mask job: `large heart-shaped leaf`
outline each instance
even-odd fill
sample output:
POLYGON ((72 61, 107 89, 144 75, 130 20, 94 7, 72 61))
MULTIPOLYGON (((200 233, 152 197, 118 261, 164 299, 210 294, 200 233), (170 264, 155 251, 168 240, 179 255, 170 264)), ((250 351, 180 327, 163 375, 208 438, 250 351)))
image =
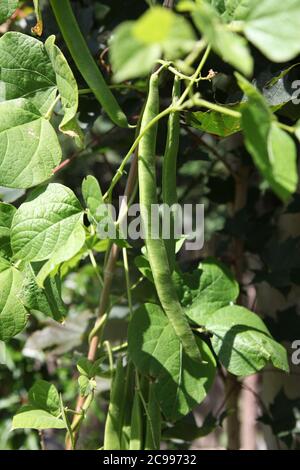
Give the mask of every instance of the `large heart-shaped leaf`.
POLYGON ((25 309, 18 297, 22 285, 23 277, 22 273, 10 265, 8 261, 0 258, 0 284, 1 288, 0 303, 0 341, 7 341, 17 334, 22 331, 26 324, 27 316, 25 309))
POLYGON ((57 92, 56 78, 51 61, 42 42, 34 38, 24 34, 16 32, 8 32, 0 38, 0 101, 4 101, 19 98, 25 98, 31 101, 40 112, 42 114, 46 114, 48 110, 54 102, 57 92))
POLYGON ((19 98, 25 98, 33 103, 44 117, 54 104, 58 92, 62 102, 64 112, 64 117, 60 127, 62 131, 69 131, 74 127, 72 123, 76 115, 78 104, 78 89, 76 81, 70 68, 65 58, 59 48, 54 44, 55 40, 55 36, 50 36, 44 45, 41 41, 24 34, 16 32, 7 32, 0 40, 0 100, 9 100, 19 98))
POLYGON ((207 345, 201 340, 197 341, 203 361, 201 364, 192 360, 184 353, 180 341, 163 311, 159 306, 152 304, 146 304, 135 312, 130 322, 128 335, 129 353, 135 365, 142 373, 156 378, 155 391, 163 413, 168 419, 174 421, 185 415, 204 399, 214 379, 216 364, 213 356, 207 345))
POLYGON ((286 349, 274 340, 262 320, 255 314, 243 307, 237 306, 229 306, 221 309, 209 316, 205 325, 208 330, 213 333, 212 344, 214 350, 222 364, 233 374, 240 376, 246 376, 257 372, 270 362, 276 367, 285 371, 289 371, 286 349))
POLYGON ((13 219, 11 233, 11 243, 15 259, 20 259, 30 261, 41 261, 50 259, 60 252, 62 258, 65 250, 65 256, 69 256, 68 244, 71 242, 76 245, 76 249, 80 249, 82 245, 82 240, 81 235, 85 233, 82 223, 83 217, 83 212, 80 203, 72 191, 63 185, 54 183, 42 189, 36 197, 20 206, 13 219))
POLYGON ((0 103, 0 184, 7 187, 16 188, 28 188, 37 185, 51 177, 54 168, 60 163, 62 154, 56 133, 49 121, 42 116, 34 105, 23 98, 0 103))
POLYGON ((58 47, 54 44, 55 36, 49 37, 45 44, 36 39, 17 32, 8 32, 0 40, 0 107, 0 148, 1 152, 0 169, 0 184, 6 187, 19 188, 23 189, 37 185, 51 177, 54 169, 60 163, 62 154, 56 133, 49 121, 58 97, 61 101, 63 112, 63 117, 59 127, 61 131, 75 138, 78 145, 82 145, 83 140, 81 131, 76 118, 76 114, 78 106, 78 87, 72 72, 65 58, 58 47))

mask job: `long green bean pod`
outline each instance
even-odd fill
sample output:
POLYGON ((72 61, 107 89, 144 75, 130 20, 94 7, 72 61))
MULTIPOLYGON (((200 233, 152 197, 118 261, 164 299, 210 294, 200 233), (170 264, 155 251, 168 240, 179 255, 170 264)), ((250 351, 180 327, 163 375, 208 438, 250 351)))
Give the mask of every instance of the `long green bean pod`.
POLYGON ((130 445, 131 422, 132 414, 132 410, 134 399, 135 374, 135 370, 132 363, 130 361, 127 365, 126 377, 126 381, 123 387, 124 400, 124 404, 122 416, 122 427, 120 441, 122 450, 128 450, 130 445))
POLYGON ((130 437, 130 444, 129 446, 130 450, 141 450, 143 445, 143 418, 142 405, 139 393, 137 390, 135 392, 131 416, 130 437))
POLYGON ((84 38, 80 30, 71 6, 69 0, 50 0, 51 6, 63 37, 67 45, 73 59, 79 71, 103 108, 113 122, 120 127, 128 127, 128 122, 126 117, 104 79, 98 67, 91 54, 84 38))
POLYGON ((156 384, 152 383, 149 386, 149 393, 147 409, 148 413, 147 420, 146 432, 145 445, 145 450, 160 450, 161 432, 161 413, 159 405, 156 398, 154 389, 156 384))
MULTIPOLYGON (((144 135, 140 142, 138 158, 139 185, 140 201, 140 208, 143 227, 145 234, 145 242, 149 260, 157 292, 162 306, 176 334, 180 340, 187 355, 195 360, 200 360, 200 353, 193 334, 178 299, 177 293, 173 283, 165 245, 161 237, 152 237, 151 206, 157 204, 156 166, 155 157, 156 148, 157 126, 153 125, 144 135)), ((150 79, 148 98, 145 108, 141 125, 141 132, 145 128, 150 121, 158 114, 159 106, 158 73, 153 73, 150 79)))
POLYGON ((104 442, 104 450, 121 450, 121 435, 123 422, 124 408, 124 386, 126 378, 126 370, 122 364, 122 358, 118 358, 115 374, 112 382, 109 407, 105 425, 104 442))
MULTIPOLYGON (((163 163, 162 186, 162 191, 163 203, 171 207, 178 203, 176 187, 177 159, 179 146, 180 126, 180 116, 179 112, 174 112, 169 115, 167 139, 163 163)), ((176 242, 174 234, 174 215, 171 211, 170 232, 170 238, 165 242, 171 273, 174 269, 175 259, 176 242)), ((179 78, 175 75, 172 97, 172 104, 175 105, 180 96, 181 83, 179 78)))

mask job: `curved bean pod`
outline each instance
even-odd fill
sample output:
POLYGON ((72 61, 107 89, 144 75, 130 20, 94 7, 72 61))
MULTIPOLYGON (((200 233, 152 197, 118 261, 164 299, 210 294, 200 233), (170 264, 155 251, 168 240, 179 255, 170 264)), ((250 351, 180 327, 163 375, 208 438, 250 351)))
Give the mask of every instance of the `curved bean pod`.
MULTIPOLYGON (((169 115, 168 124, 168 129, 166 147, 163 161, 162 190, 163 203, 168 205, 170 207, 178 203, 176 188, 177 156, 178 156, 180 129, 180 116, 179 112, 174 112, 169 115)), ((175 258, 176 241, 174 237, 174 217, 171 213, 170 234, 170 239, 165 241, 166 248, 171 272, 174 270, 175 258)), ((175 75, 172 97, 172 104, 175 105, 180 96, 181 83, 179 78, 175 75)))
POLYGON ((105 426, 104 441, 104 450, 121 450, 121 435, 123 420, 124 396, 124 386, 126 378, 126 374, 125 369, 122 364, 122 358, 118 358, 115 374, 112 382, 110 400, 105 426))
MULTIPOLYGON (((153 125, 144 135, 140 142, 138 160, 140 204, 142 222, 145 233, 145 241, 149 260, 157 292, 162 306, 173 327, 176 334, 180 340, 187 355, 193 359, 199 361, 200 359, 200 353, 193 334, 178 299, 176 290, 172 281, 166 248, 162 238, 154 238, 151 236, 152 230, 151 215, 151 206, 158 203, 157 197, 155 153, 156 149, 157 125, 153 125)), ((150 121, 158 114, 159 107, 158 74, 154 73, 150 78, 148 99, 145 108, 141 125, 141 132, 145 128, 150 121)))
POLYGON ((130 435, 130 441, 129 450, 141 450, 143 443, 143 423, 142 404, 140 398, 139 393, 136 389, 134 396, 131 418, 130 435))
POLYGON ((149 394, 147 410, 148 410, 145 444, 145 450, 160 450, 161 434, 161 411, 154 392, 155 384, 150 382, 149 389, 149 394))
POLYGON ((98 67, 91 54, 84 38, 80 30, 71 6, 69 0, 50 0, 51 6, 64 39, 67 45, 73 59, 79 71, 103 108, 113 122, 120 127, 128 127, 128 122, 126 117, 104 79, 98 67))

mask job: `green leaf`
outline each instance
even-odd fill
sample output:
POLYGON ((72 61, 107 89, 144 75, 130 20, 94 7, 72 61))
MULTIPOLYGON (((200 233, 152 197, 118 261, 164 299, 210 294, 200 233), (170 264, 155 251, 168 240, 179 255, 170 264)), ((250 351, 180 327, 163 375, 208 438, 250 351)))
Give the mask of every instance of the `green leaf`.
MULTIPOLYGON (((238 132, 242 130, 241 123, 241 119, 226 115, 218 112, 212 111, 199 111, 195 112, 190 112, 186 113, 187 119, 187 124, 192 127, 199 129, 207 133, 216 135, 222 137, 226 137, 238 132)), ((233 110, 241 111, 242 105, 232 107, 233 110)))
POLYGON ((82 396, 84 397, 88 395, 90 391, 89 388, 90 381, 88 377, 84 375, 80 375, 78 378, 78 383, 80 392, 80 396, 82 396))
POLYGON ((0 7, 0 24, 4 23, 14 12, 17 8, 18 4, 18 0, 1 0, 0 7))
POLYGON ((216 366, 214 358, 207 345, 201 339, 197 340, 203 361, 201 364, 190 359, 182 349, 181 343, 163 311, 159 306, 152 304, 145 304, 134 313, 129 325, 128 339, 129 353, 132 360, 141 373, 156 378, 155 391, 162 410, 167 419, 174 421, 185 415, 204 399, 214 379, 216 366))
POLYGON ((73 236, 84 230, 82 223, 83 215, 83 211, 79 202, 72 190, 60 184, 54 183, 41 189, 37 197, 21 205, 14 216, 11 231, 11 243, 15 259, 20 259, 30 261, 41 261, 50 259, 62 249, 68 251, 67 246, 70 240, 74 243, 73 236))
MULTIPOLYGON (((56 102, 56 95, 59 93, 64 115, 59 127, 62 132, 76 139, 76 143, 81 147, 83 142, 83 135, 76 118, 78 103, 78 87, 71 69, 59 48, 54 44, 56 36, 50 36, 44 44, 38 40, 18 32, 8 32, 0 40, 0 100, 5 101, 20 98, 25 98, 34 104, 40 115, 47 118, 51 117, 52 112, 56 102)), ((37 27, 39 29, 41 25, 41 19, 39 19, 37 27)))
POLYGON ((32 102, 42 115, 46 113, 53 103, 57 94, 56 77, 50 60, 42 42, 34 38, 24 34, 16 32, 8 32, 1 37, 0 42, 0 101, 10 100, 20 98, 26 98, 32 102))
POLYGON ((49 316, 59 322, 63 321, 67 312, 66 307, 61 297, 61 281, 58 275, 47 279, 44 284, 44 289, 40 288, 37 283, 36 276, 41 267, 41 263, 33 263, 27 265, 21 291, 19 297, 28 311, 37 311, 47 316, 49 316))
POLYGON ((6 102, 0 103, 0 184, 7 187, 25 189, 39 184, 51 177, 53 170, 61 161, 61 149, 54 129, 48 121, 40 115, 39 111, 28 101, 22 98, 6 102))
POLYGON ((172 427, 167 427, 163 432, 163 440, 167 439, 168 440, 180 439, 186 442, 192 442, 211 433, 219 426, 218 419, 210 413, 204 418, 204 420, 200 428, 197 425, 194 417, 190 414, 179 421, 172 427))
POLYGON ((206 327, 213 335, 211 342, 214 350, 222 364, 233 374, 240 376, 245 376, 250 375, 259 371, 267 364, 272 362, 274 366, 287 372, 289 371, 286 349, 275 341, 271 336, 267 328, 261 319, 255 314, 243 307, 237 306, 229 306, 221 309, 209 316, 206 322, 206 327))
POLYGON ((296 163, 297 157, 295 144, 291 137, 284 131, 279 128, 274 116, 273 116, 264 99, 255 87, 242 77, 238 76, 238 84, 248 97, 248 101, 242 112, 242 125, 244 130, 246 147, 253 158, 254 162, 273 190, 281 199, 285 200, 296 190, 298 178, 296 163))
POLYGON ((79 359, 77 364, 77 368, 80 374, 87 377, 87 378, 91 377, 91 372, 93 369, 93 362, 84 357, 83 357, 79 359))
POLYGON ((66 426, 63 420, 54 416, 46 411, 41 409, 35 409, 28 405, 21 408, 17 414, 13 418, 12 429, 23 429, 30 428, 39 430, 40 429, 65 429, 66 426))
POLYGON ((80 393, 81 396, 86 397, 91 394, 96 387, 96 383, 94 379, 90 379, 86 376, 84 375, 80 375, 78 379, 78 382, 80 393))
POLYGON ((56 83, 62 104, 64 116, 60 124, 59 129, 66 134, 72 137, 83 139, 82 133, 77 122, 76 115, 78 107, 78 90, 77 83, 69 66, 64 56, 60 50, 55 44, 55 36, 50 36, 45 43, 45 49, 47 52, 56 76, 56 83))
POLYGON ((101 189, 97 179, 93 175, 89 175, 82 181, 82 194, 85 202, 88 209, 91 220, 97 223, 99 223, 103 217, 102 217, 100 213, 100 209, 103 204, 103 198, 101 189))
POLYGON ((105 355, 101 355, 99 359, 94 362, 91 361, 84 357, 80 358, 77 364, 77 368, 80 374, 90 379, 92 379, 100 370, 100 366, 103 361, 104 361, 105 357, 105 355))
POLYGON ((148 279, 153 283, 154 283, 153 275, 152 272, 149 261, 148 260, 145 256, 140 255, 140 256, 135 257, 134 262, 136 266, 144 277, 148 279))
POLYGON ((68 237, 65 244, 59 247, 52 253, 50 258, 43 266, 39 272, 36 278, 37 282, 40 287, 44 286, 45 279, 52 273, 56 274, 57 269, 60 264, 64 262, 72 259, 81 250, 84 245, 86 237, 85 230, 82 224, 82 217, 77 224, 74 224, 74 228, 68 237))
POLYGON ((194 322, 199 325, 203 325, 213 312, 236 301, 239 294, 239 286, 229 269, 221 263, 214 259, 207 259, 199 264, 198 269, 191 274, 181 274, 176 282, 182 305, 184 306, 186 315, 194 322))
POLYGON ((286 0, 283 2, 276 0, 253 0, 248 13, 244 19, 245 22, 243 27, 246 37, 270 60, 276 62, 284 62, 293 59, 300 51, 299 31, 300 29, 300 2, 297 0, 286 0))
POLYGON ((12 255, 11 247, 10 242, 10 232, 12 220, 16 210, 14 206, 0 202, 0 257, 4 257, 9 259, 12 255))
POLYGON ((281 194, 283 199, 287 198, 296 191, 298 182, 297 155, 297 149, 294 140, 289 134, 278 127, 277 123, 272 123, 268 139, 268 146, 269 158, 272 169, 272 176, 276 182, 279 182, 278 194, 281 194))
POLYGON ((0 258, 0 284, 1 288, 0 303, 0 341, 7 341, 24 329, 27 319, 26 311, 18 297, 22 285, 23 275, 14 267, 9 265, 9 263, 5 260, 0 258))
POLYGON ((192 29, 187 21, 182 17, 169 10, 165 9, 160 6, 155 6, 149 10, 136 21, 130 21, 122 23, 114 32, 111 44, 111 60, 114 72, 114 79, 119 82, 128 79, 146 75, 151 69, 156 61, 164 54, 168 60, 175 59, 188 52, 193 47, 194 41, 194 35, 192 29))
POLYGON ((246 75, 251 75, 253 68, 253 61, 245 39, 241 37, 237 34, 228 30, 226 25, 211 6, 205 3, 202 3, 197 6, 196 10, 192 13, 192 17, 197 27, 203 34, 216 53, 222 58, 224 62, 228 63, 245 74, 246 75))
POLYGON ((31 406, 38 409, 42 409, 51 413, 52 415, 57 416, 60 414, 60 406, 59 395, 55 385, 48 382, 44 380, 39 380, 30 388, 28 395, 29 402, 31 406))

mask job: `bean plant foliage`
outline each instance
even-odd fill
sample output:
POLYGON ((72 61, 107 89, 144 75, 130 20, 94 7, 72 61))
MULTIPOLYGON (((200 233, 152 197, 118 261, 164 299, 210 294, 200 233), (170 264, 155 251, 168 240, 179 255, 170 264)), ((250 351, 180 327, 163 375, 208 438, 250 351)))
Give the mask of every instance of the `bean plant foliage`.
MULTIPOLYGON (((291 78, 298 66, 297 57, 300 53, 300 4, 298 0, 182 0, 175 2, 71 2, 67 0, 24 2, 0 0, 0 23, 10 25, 0 37, 0 218, 0 341, 10 358, 27 337, 24 352, 41 340, 38 359, 43 362, 50 349, 56 347, 55 357, 72 371, 73 379, 65 390, 62 364, 54 381, 49 372, 33 374, 27 382, 23 405, 16 409, 12 421, 13 434, 22 429, 63 430, 66 448, 75 449, 82 445, 85 426, 92 414, 102 425, 93 445, 104 450, 132 449, 159 449, 163 441, 173 449, 177 441, 192 441, 182 423, 205 399, 219 376, 229 374, 242 378, 259 372, 267 365, 289 373, 288 354, 274 325, 261 319, 266 312, 251 311, 241 300, 245 292, 239 270, 225 253, 233 239, 242 240, 246 251, 265 258, 261 270, 253 270, 256 283, 265 282, 282 291, 288 288, 299 265, 294 258, 284 270, 265 246, 278 255, 286 248, 268 231, 272 223, 268 213, 253 214, 259 198, 269 197, 277 207, 292 207, 298 183, 297 152, 300 136, 300 114, 292 104, 291 78), (185 202, 204 202, 208 220, 224 219, 226 204, 236 207, 224 223, 209 230, 216 231, 223 227, 223 246, 211 256, 198 252, 198 258, 187 263, 181 255, 184 241, 152 239, 146 229, 145 240, 123 239, 118 230, 124 209, 121 203, 116 237, 102 239, 99 228, 112 224, 107 203, 116 203, 121 194, 128 196, 128 203, 139 202, 146 212, 151 204, 185 202), (245 168, 251 173, 252 189, 250 202, 240 206, 235 186, 245 168), (111 334, 120 309, 124 328, 116 339, 111 334), (251 232, 251 223, 257 224, 260 217, 265 230, 251 232), (116 3, 125 3, 118 13, 116 3)), ((194 423, 194 438, 206 433, 194 423)), ((292 250, 290 238, 286 250, 292 250)))

